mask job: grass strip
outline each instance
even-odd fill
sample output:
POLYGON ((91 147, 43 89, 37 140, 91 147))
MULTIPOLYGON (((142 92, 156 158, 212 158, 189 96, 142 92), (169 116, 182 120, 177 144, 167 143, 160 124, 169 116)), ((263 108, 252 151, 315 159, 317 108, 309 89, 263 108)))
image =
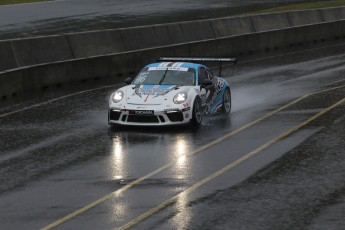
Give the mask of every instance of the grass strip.
POLYGON ((307 10, 325 8, 334 7, 338 7, 345 6, 345 0, 331 0, 329 1, 322 1, 314 2, 302 3, 294 4, 266 9, 254 12, 253 11, 254 14, 261 13, 271 13, 282 12, 300 10, 307 10))
POLYGON ((0 5, 7 5, 16 4, 31 3, 39 2, 52 1, 50 0, 0 0, 0 5))

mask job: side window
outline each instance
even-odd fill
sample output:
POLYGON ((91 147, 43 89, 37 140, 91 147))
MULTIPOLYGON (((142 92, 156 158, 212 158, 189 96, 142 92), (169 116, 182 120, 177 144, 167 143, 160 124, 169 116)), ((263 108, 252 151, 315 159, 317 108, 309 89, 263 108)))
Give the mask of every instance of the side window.
POLYGON ((209 79, 208 76, 208 75, 205 68, 201 67, 199 69, 198 84, 200 85, 204 80, 209 79))

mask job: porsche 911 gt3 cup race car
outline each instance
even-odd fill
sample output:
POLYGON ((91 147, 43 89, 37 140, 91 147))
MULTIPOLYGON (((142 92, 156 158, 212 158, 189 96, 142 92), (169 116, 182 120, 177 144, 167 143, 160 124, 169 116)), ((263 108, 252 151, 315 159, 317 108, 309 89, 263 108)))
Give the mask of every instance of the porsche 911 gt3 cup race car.
MULTIPOLYGON (((121 88, 112 93, 109 102, 108 119, 108 123, 112 125, 128 125, 157 126, 183 124, 189 123, 196 126, 200 125, 204 116, 211 115, 217 113, 229 114, 231 109, 231 94, 230 87, 226 80, 217 76, 207 67, 199 63, 210 62, 236 62, 236 58, 188 58, 167 57, 159 59, 156 63, 150 64, 144 67, 134 79, 126 79, 127 86, 121 88)), ((219 73, 221 73, 221 64, 219 73)))

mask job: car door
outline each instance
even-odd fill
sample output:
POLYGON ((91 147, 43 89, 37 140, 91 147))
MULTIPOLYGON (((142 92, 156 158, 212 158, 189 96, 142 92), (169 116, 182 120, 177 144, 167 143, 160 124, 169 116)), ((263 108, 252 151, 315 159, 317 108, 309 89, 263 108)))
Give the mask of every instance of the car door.
POLYGON ((211 71, 205 67, 200 67, 199 70, 199 84, 200 86, 202 82, 207 79, 212 81, 213 84, 202 88, 201 91, 202 96, 203 94, 202 103, 204 107, 205 105, 205 112, 207 115, 210 111, 212 101, 215 97, 216 90, 215 89, 215 82, 213 81, 216 81, 215 77, 213 77, 213 75, 212 71, 211 71))

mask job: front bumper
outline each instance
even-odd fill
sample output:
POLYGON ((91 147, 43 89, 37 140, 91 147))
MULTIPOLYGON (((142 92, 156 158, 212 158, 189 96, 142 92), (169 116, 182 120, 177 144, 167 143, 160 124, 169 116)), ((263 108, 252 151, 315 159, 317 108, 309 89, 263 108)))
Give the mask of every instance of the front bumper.
POLYGON ((177 109, 155 110, 149 110, 153 111, 152 114, 145 114, 148 110, 128 109, 109 108, 108 115, 108 123, 111 124, 127 125, 144 126, 160 126, 171 125, 184 124, 190 122, 190 121, 192 115, 190 109, 191 108, 177 109))

